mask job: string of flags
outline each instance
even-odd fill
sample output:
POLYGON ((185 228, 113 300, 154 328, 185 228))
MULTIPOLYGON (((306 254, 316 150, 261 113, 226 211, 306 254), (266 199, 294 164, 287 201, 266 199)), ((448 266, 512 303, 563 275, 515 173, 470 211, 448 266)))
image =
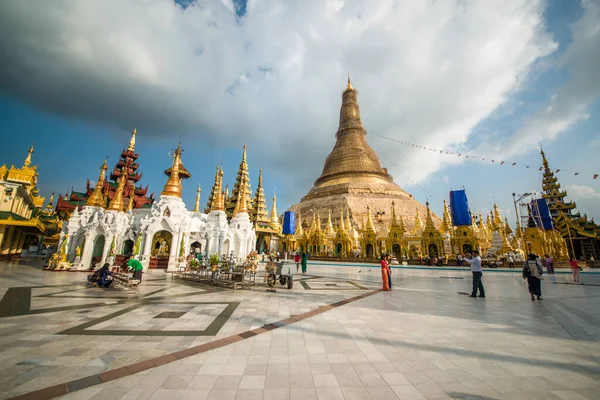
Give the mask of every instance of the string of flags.
MULTIPOLYGON (((433 152, 434 154, 438 154, 458 157, 462 157, 466 159, 474 159, 482 161, 486 161, 498 165, 509 165, 512 167, 519 166, 529 169, 532 166, 524 163, 505 161, 507 160, 499 160, 489 157, 478 156, 471 153, 463 153, 456 151, 449 151, 432 147, 420 145, 413 143, 388 137, 369 131, 368 133, 380 138, 398 143, 413 148, 433 152)), ((594 180, 600 176, 598 173, 580 172, 563 169, 556 169, 553 173, 566 172, 570 172, 574 174, 574 176, 583 175, 591 175, 594 180)), ((539 166, 539 171, 543 170, 543 166, 539 166)))

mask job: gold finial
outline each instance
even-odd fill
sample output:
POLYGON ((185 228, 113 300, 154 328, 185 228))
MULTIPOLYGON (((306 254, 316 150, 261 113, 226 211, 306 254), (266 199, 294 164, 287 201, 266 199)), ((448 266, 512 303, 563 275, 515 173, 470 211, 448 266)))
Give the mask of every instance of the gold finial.
POLYGON ((133 211, 134 200, 135 196, 135 186, 133 185, 130 186, 129 200, 125 211, 128 213, 133 211))
POLYGON ((197 193, 195 205, 193 212, 200 212, 200 204, 201 188, 199 183, 197 190, 197 193))
POLYGON ((259 173, 258 187, 262 187, 262 168, 260 168, 259 173))
POLYGON ((243 157, 242 162, 246 162, 247 156, 246 158, 247 154, 247 147, 246 143, 244 143, 243 150, 243 157))
POLYGON ((392 201, 391 213, 390 224, 390 229, 393 228, 394 228, 399 226, 395 210, 395 203, 396 202, 392 201))
POLYGON ((109 204, 108 210, 117 211, 122 211, 124 207, 123 201, 125 184, 128 179, 127 173, 125 170, 122 174, 117 187, 114 195, 112 199, 109 204))
POLYGON ((105 180, 105 176, 107 169, 107 161, 106 159, 101 167, 99 176, 97 181, 96 186, 93 192, 87 200, 86 202, 86 206, 97 207, 105 207, 106 204, 103 189, 104 184, 105 180))
POLYGON ((351 83, 350 77, 350 73, 348 71, 348 79, 346 91, 350 90, 354 90, 354 89, 351 83))
POLYGON ((137 132, 135 127, 132 132, 132 135, 129 144, 128 151, 134 151, 136 140, 136 136, 137 132))
POLYGON ((181 161, 181 157, 182 151, 180 144, 179 144, 173 155, 173 159, 172 166, 164 172, 169 178, 162 191, 161 195, 180 197, 181 198, 182 187, 181 182, 184 179, 190 178, 191 174, 187 171, 181 161))
POLYGON ((343 207, 340 207, 340 221, 338 225, 339 230, 342 232, 346 231, 345 230, 344 218, 343 207))
POLYGON ((51 209, 52 209, 54 200, 55 193, 53 191, 46 207, 48 210, 51 209))
POLYGON ((270 216, 270 221, 269 225, 274 229, 279 229, 280 226, 278 216, 276 202, 276 190, 274 187, 274 192, 272 202, 273 200, 270 216))
POLYGON ((24 167, 29 167, 29 166, 31 163, 31 157, 34 152, 34 145, 32 142, 32 144, 28 151, 28 154, 24 162, 24 167))

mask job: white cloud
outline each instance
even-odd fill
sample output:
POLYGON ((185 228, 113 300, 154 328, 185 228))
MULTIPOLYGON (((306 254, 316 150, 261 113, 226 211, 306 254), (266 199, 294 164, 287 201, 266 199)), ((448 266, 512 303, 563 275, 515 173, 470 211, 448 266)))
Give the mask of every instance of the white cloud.
MULTIPOLYGON (((137 119, 140 133, 188 135, 191 146, 236 145, 246 140, 261 151, 265 169, 284 177, 294 172, 294 190, 285 194, 290 202, 299 199, 319 173, 326 155, 332 148, 346 71, 350 71, 360 94, 363 122, 368 130, 401 140, 446 147, 464 144, 472 128, 494 111, 520 84, 534 62, 557 48, 543 26, 543 2, 527 0, 465 1, 380 0, 332 1, 250 1, 245 18, 236 22, 231 1, 201 2, 184 10, 170 0, 82 2, 78 0, 32 1, 0 1, 0 24, 5 34, 0 35, 0 90, 50 112, 104 124, 116 125, 128 132, 137 119), (302 156, 289 158, 289 149, 302 156)), ((400 172, 418 181, 444 164, 461 162, 416 154, 386 143, 378 153, 397 181, 406 182, 400 172), (407 156, 416 159, 425 169, 406 161, 407 156)), ((564 110, 574 96, 564 88, 553 103, 555 110, 551 120, 555 133, 569 126, 586 108, 585 98, 564 110)), ((529 131, 550 126, 541 117, 530 122, 529 131)), ((582 43, 563 59, 568 63, 587 48, 582 43)), ((590 21, 574 27, 576 43, 590 21)), ((370 144, 378 142, 370 135, 370 144)))
POLYGON ((579 185, 573 184, 565 187, 569 195, 577 204, 578 211, 582 214, 587 214, 589 218, 594 218, 596 222, 600 220, 600 193, 593 188, 585 185, 579 185))
POLYGON ((488 153, 493 152, 504 158, 538 147, 539 143, 553 141, 561 134, 566 132, 575 125, 589 118, 589 108, 600 93, 600 29, 598 23, 600 19, 600 3, 596 1, 584 1, 582 3, 584 10, 583 16, 571 26, 572 36, 572 42, 557 62, 556 67, 568 70, 570 76, 562 86, 552 95, 548 105, 526 120, 522 127, 515 132, 511 137, 494 142, 487 142, 480 145, 480 150, 488 153))

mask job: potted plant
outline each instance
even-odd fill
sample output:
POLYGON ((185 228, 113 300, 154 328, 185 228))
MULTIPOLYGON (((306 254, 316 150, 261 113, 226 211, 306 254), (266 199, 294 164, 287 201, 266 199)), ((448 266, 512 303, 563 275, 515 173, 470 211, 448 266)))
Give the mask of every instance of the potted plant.
POLYGON ((200 268, 201 264, 201 263, 198 259, 194 258, 190 261, 189 266, 192 270, 196 270, 196 269, 200 268))
POLYGON ((220 260, 219 256, 215 253, 213 253, 209 258, 209 264, 213 272, 216 271, 218 265, 220 261, 220 260))

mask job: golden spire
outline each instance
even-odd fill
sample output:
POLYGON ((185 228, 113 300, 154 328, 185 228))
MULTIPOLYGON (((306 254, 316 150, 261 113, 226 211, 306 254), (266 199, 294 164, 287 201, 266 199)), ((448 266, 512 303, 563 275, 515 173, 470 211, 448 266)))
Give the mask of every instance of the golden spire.
POLYGON ((512 229, 509 224, 507 217, 506 215, 505 218, 505 223, 504 221, 505 233, 507 235, 509 235, 513 233, 512 229))
MULTIPOLYGON (((246 187, 245 182, 245 178, 246 177, 242 176, 240 185, 239 198, 239 199, 236 204, 233 212, 233 216, 237 215, 239 213, 248 213, 248 210, 246 198, 246 193, 245 191, 246 187)), ((226 192, 227 194, 227 189, 226 192)))
POLYGON ((301 215, 302 214, 298 213, 298 217, 296 223, 296 230, 295 234, 296 236, 301 238, 302 237, 304 233, 302 225, 301 215))
POLYGON ((340 207, 340 220, 338 225, 338 229, 340 232, 344 232, 345 231, 344 216, 343 209, 344 208, 340 207))
POLYGON ((412 234, 415 235, 419 233, 419 230, 423 231, 423 224, 420 217, 420 213, 418 208, 416 208, 415 221, 413 229, 412 234))
POLYGON ((403 235, 404 235, 405 231, 406 233, 405 226, 403 221, 403 217, 401 216, 400 215, 399 228, 403 235))
POLYGON ((352 234, 353 230, 353 226, 350 217, 350 212, 348 208, 346 210, 346 218, 345 227, 349 234, 352 234))
POLYGON ((54 200, 54 197, 55 195, 53 191, 47 205, 46 206, 47 209, 52 209, 54 200))
POLYGON ((212 185, 211 192, 209 195, 206 208, 205 208, 204 212, 207 213, 211 211, 215 200, 216 198, 217 191, 217 187, 219 172, 219 167, 217 164, 216 169, 214 184, 212 185))
POLYGON ((335 231, 333 227, 332 221, 331 218, 331 209, 328 209, 328 219, 325 230, 325 233, 329 235, 329 234, 333 234, 335 231))
POLYGON ((196 200, 194 210, 193 208, 193 212, 200 212, 200 204, 201 188, 199 183, 197 190, 196 200))
POLYGON ((223 174, 224 175, 222 167, 217 174, 216 178, 215 189, 215 198, 212 203, 211 211, 225 211, 224 200, 224 193, 221 191, 222 185, 223 174))
POLYGON ((367 206, 367 220, 365 229, 370 230, 374 230, 374 226, 373 224, 371 211, 370 206, 367 206))
POLYGON ((259 222, 265 223, 269 221, 268 214, 263 186, 262 167, 259 172, 258 184, 256 190, 254 198, 253 205, 251 213, 251 220, 256 223, 259 222))
POLYGON ((395 203, 396 202, 392 201, 391 213, 390 224, 389 226, 391 231, 391 229, 399 226, 398 221, 396 216, 395 207, 395 203))
POLYGON ((136 136, 137 132, 135 127, 132 132, 132 135, 129 144, 128 151, 132 151, 133 152, 135 148, 136 138, 136 136))
POLYGON ((127 173, 124 169, 122 174, 117 187, 114 195, 112 199, 109 204, 108 210, 115 211, 122 211, 124 208, 124 190, 125 184, 128 179, 127 173))
POLYGON ((444 207, 443 218, 442 223, 440 227, 440 232, 443 233, 447 233, 451 232, 452 228, 452 225, 450 212, 446 199, 444 199, 443 202, 444 207))
POLYGON ((130 191, 128 203, 125 212, 127 212, 128 213, 133 211, 134 200, 135 196, 135 186, 133 185, 130 186, 130 191))
POLYGON ((240 184, 241 185, 243 180, 245 185, 244 192, 246 196, 246 202, 248 209, 252 208, 252 202, 249 176, 247 158, 247 147, 244 143, 242 158, 236 177, 234 185, 230 197, 227 192, 227 196, 228 200, 225 204, 227 214, 230 216, 232 215, 235 208, 236 204, 239 200, 239 193, 241 190, 240 184))
POLYGON ((29 166, 31 163, 31 159, 32 155, 34 152, 34 145, 32 142, 32 144, 28 151, 28 154, 24 162, 24 167, 29 167, 29 166))
POLYGON ((274 191, 272 207, 270 215, 270 221, 269 226, 273 229, 279 229, 280 225, 277 212, 276 203, 276 191, 274 188, 274 191))
POLYGON ((500 214, 499 208, 496 203, 494 203, 493 212, 492 211, 493 219, 493 225, 495 229, 499 230, 503 229, 503 222, 501 217, 500 214))
POLYGON ((97 207, 105 207, 106 204, 103 189, 104 184, 105 180, 105 176, 107 169, 107 163, 106 159, 101 167, 100 172, 95 188, 93 192, 87 200, 86 202, 86 206, 97 207))
POLYGON ((350 77, 350 73, 348 71, 348 78, 346 91, 350 90, 354 90, 354 89, 351 83, 350 77))
POLYGON ((229 193, 228 184, 226 184, 224 194, 224 201, 226 205, 229 202, 230 198, 229 193))
POLYGON ((182 187, 181 183, 182 179, 186 179, 191 177, 191 175, 185 168, 181 161, 181 157, 182 151, 180 144, 179 144, 173 155, 173 159, 172 166, 164 172, 169 178, 162 191, 160 195, 173 196, 181 198, 182 187))
POLYGON ((427 230, 434 230, 435 228, 431 215, 430 209, 429 207, 429 203, 427 200, 426 205, 426 213, 427 211, 426 220, 426 224, 425 226, 427 230))
POLYGON ((318 232, 322 231, 321 230, 321 222, 319 213, 318 211, 313 213, 313 219, 311 228, 311 232, 317 231, 318 232))

